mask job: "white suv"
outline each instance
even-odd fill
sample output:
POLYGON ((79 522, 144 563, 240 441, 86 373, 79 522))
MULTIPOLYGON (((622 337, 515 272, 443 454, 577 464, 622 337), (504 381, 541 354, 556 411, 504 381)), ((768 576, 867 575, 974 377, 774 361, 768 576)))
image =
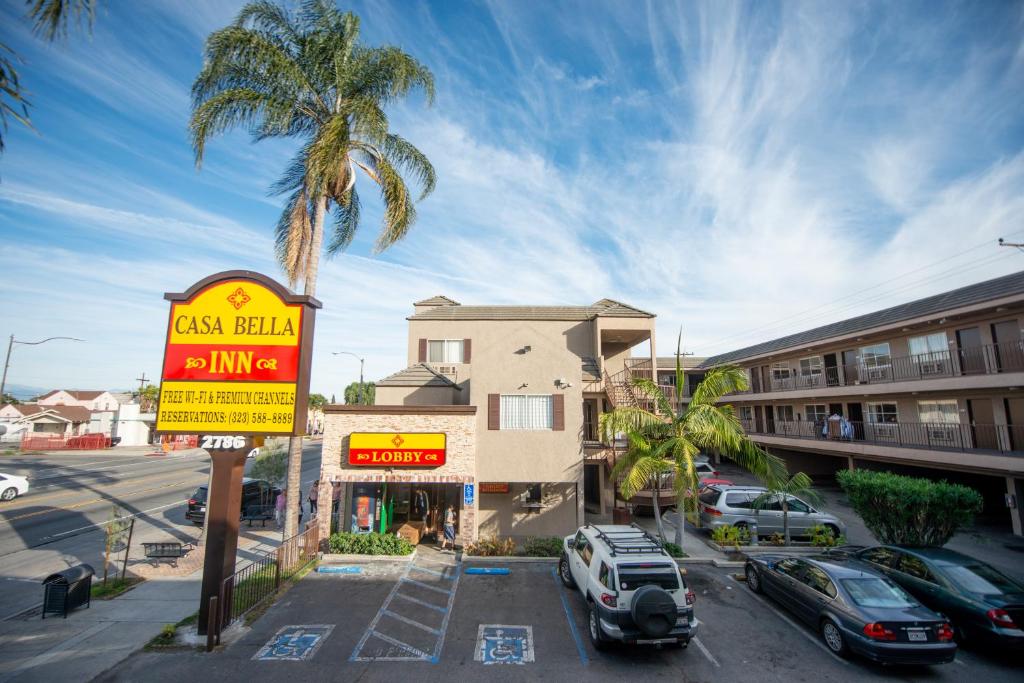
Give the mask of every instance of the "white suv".
POLYGON ((577 587, 588 603, 588 633, 595 649, 602 650, 613 640, 631 644, 659 643, 686 647, 698 626, 693 614, 694 593, 688 588, 678 567, 656 538, 635 525, 585 526, 564 539, 563 553, 559 563, 559 576, 568 588, 577 587))

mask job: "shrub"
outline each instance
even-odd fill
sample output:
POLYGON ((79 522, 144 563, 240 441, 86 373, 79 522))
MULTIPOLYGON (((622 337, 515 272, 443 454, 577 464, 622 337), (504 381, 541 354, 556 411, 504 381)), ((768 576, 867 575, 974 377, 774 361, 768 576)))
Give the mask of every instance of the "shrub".
POLYGON ((721 546, 730 546, 737 547, 741 545, 747 545, 749 542, 749 532, 744 528, 740 528, 730 525, 723 525, 712 529, 711 537, 714 542, 721 546))
POLYGON ((562 554, 564 546, 563 538, 559 537, 531 537, 524 542, 523 549, 523 555, 531 557, 558 557, 562 554))
POLYGON ((783 534, 777 532, 772 534, 763 542, 769 545, 776 546, 785 546, 785 538, 783 534))
POLYGON ((465 550, 468 555, 483 556, 510 556, 515 554, 516 546, 515 541, 510 538, 500 539, 496 537, 482 539, 468 545, 465 550))
POLYGON ((672 557, 677 558, 687 557, 686 553, 683 551, 682 547, 674 543, 668 542, 663 543, 663 547, 668 554, 672 557))
POLYGON ((813 526, 807 531, 810 538, 811 545, 818 547, 833 547, 839 545, 843 545, 847 542, 843 535, 835 536, 831 527, 819 524, 813 526))
POLYGON ((983 498, 976 490, 962 485, 873 471, 858 469, 838 472, 837 480, 847 495, 853 508, 876 538, 882 543, 921 546, 943 546, 961 527, 970 525, 975 515, 982 510, 983 498))
POLYGON ((343 532, 332 534, 329 540, 331 553, 374 555, 407 555, 413 553, 414 547, 407 539, 388 534, 373 533, 357 534, 343 532))

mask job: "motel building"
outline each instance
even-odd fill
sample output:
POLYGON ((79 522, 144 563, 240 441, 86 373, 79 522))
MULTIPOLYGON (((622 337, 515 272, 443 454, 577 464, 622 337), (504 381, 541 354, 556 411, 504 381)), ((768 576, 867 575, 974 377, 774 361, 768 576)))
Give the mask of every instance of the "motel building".
MULTIPOLYGON (((416 303, 408 322, 408 366, 376 383, 376 406, 331 405, 325 408, 320 500, 324 510, 335 489, 340 500, 333 525, 336 530, 360 532, 387 530, 417 540, 440 533, 445 508, 455 508, 457 542, 463 545, 479 538, 565 535, 583 523, 585 511, 610 515, 614 494, 609 475, 613 449, 600 443, 597 428, 599 414, 632 397, 626 381, 638 373, 650 377, 655 363, 654 315, 607 298, 588 306, 465 306, 442 295, 416 303)), ((324 535, 332 516, 320 515, 324 535)))

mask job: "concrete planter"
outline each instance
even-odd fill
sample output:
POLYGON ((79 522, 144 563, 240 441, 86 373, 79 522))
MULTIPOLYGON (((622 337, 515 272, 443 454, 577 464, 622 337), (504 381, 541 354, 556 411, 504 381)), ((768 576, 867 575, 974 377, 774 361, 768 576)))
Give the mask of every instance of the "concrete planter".
POLYGON ((416 557, 418 551, 414 550, 410 555, 382 555, 348 554, 322 553, 320 562, 323 564, 356 563, 367 563, 385 561, 391 562, 395 561, 410 562, 416 557))
POLYGON ((497 564, 498 563, 557 563, 560 557, 538 557, 516 556, 479 556, 463 555, 462 559, 463 563, 497 564))

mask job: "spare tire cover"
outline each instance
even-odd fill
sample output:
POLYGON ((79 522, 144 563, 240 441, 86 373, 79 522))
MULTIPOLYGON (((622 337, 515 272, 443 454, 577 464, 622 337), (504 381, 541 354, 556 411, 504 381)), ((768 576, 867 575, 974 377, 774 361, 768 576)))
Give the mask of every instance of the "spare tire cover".
POLYGON ((652 637, 662 637, 668 634, 674 626, 677 618, 677 607, 672 596, 662 588, 652 585, 640 587, 633 595, 631 606, 631 614, 638 629, 646 635, 652 637))

